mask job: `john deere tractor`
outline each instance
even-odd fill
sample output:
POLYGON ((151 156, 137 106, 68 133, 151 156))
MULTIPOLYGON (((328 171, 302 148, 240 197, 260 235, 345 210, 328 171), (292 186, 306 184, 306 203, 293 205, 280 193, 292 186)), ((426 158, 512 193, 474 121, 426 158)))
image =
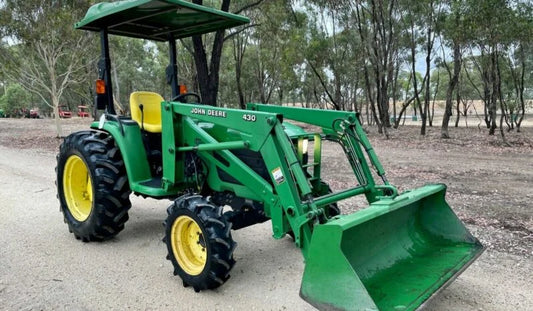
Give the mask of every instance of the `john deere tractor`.
POLYGON ((199 94, 180 92, 176 61, 176 40, 245 24, 250 21, 245 17, 178 0, 134 0, 94 4, 75 28, 100 32, 101 52, 95 102, 101 116, 88 130, 74 133, 66 138, 60 148, 57 165, 57 188, 61 209, 69 229, 76 238, 86 242, 107 240, 118 234, 127 222, 131 194, 172 201, 165 224, 165 242, 175 275, 180 275, 184 285, 198 291, 217 288, 226 282, 235 263, 233 254, 236 244, 232 238, 232 231, 270 220, 274 239, 279 239, 290 234, 303 255, 305 266, 300 291, 301 297, 319 309, 372 310, 416 310, 458 275, 482 253, 484 247, 468 231, 445 201, 446 185, 434 184, 400 194, 387 180, 383 169, 355 113, 257 104, 248 104, 246 111, 203 105, 199 94), (138 91, 130 95, 131 116, 119 116, 114 110, 108 38, 108 34, 168 42, 170 59, 166 74, 172 93, 168 100, 154 92, 138 91), (340 143, 357 182, 355 186, 334 193, 322 178, 322 148, 324 140, 340 143), (363 194, 368 202, 367 208, 348 215, 341 215, 336 202, 363 194), (318 132, 307 132, 287 120, 310 124, 318 132))

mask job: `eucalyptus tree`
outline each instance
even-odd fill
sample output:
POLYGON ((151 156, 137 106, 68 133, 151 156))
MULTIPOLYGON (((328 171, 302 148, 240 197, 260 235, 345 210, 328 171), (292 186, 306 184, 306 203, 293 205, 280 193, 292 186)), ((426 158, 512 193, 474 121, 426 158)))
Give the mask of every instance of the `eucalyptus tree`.
MULTIPOLYGON (((219 30, 212 34, 192 37, 193 54, 197 75, 197 80, 200 93, 202 100, 205 104, 216 106, 219 88, 220 68, 223 51, 223 47, 226 40, 237 34, 236 32, 231 32, 227 35, 225 30, 219 30), (206 51, 210 48, 210 52, 206 51)), ((251 1, 241 0, 222 0, 216 2, 220 3, 219 9, 226 12, 230 12, 230 8, 235 7, 231 12, 238 14, 246 10, 261 4, 265 0, 255 0, 251 1)), ((193 0, 192 2, 196 4, 204 5, 204 0, 193 0)), ((240 32, 247 27, 232 31, 240 32)))
POLYGON ((395 87, 393 88, 396 96, 401 96, 397 99, 401 99, 402 104, 399 112, 396 115, 396 105, 394 101, 393 109, 394 117, 395 121, 393 127, 398 128, 401 121, 405 122, 405 118, 404 114, 406 113, 408 107, 412 107, 413 116, 417 116, 417 112, 419 108, 419 102, 416 101, 416 95, 415 89, 413 85, 413 80, 416 78, 419 82, 423 79, 420 73, 416 71, 414 75, 410 69, 409 71, 403 70, 398 70, 394 83, 395 87))
POLYGON ((432 60, 434 59, 434 49, 436 34, 440 27, 439 20, 443 12, 444 4, 433 0, 399 0, 401 18, 403 25, 405 35, 410 56, 409 60, 412 76, 415 100, 419 109, 422 123, 420 134, 425 136, 427 122, 432 127, 431 109, 430 111, 431 90, 430 85, 432 60), (418 60, 423 55, 425 62, 425 71, 422 82, 416 77, 416 64, 418 60), (420 99, 423 95, 423 101, 420 99))
MULTIPOLYGON (((446 47, 453 51, 453 71, 446 61, 446 55, 443 55, 441 65, 445 68, 448 75, 447 80, 448 80, 445 98, 446 102, 441 127, 441 138, 450 138, 448 126, 452 115, 453 99, 453 95, 456 94, 457 105, 459 105, 460 95, 457 89, 462 63, 462 58, 464 46, 468 40, 468 36, 462 16, 466 15, 464 1, 460 0, 452 0, 447 3, 448 5, 444 18, 442 22, 441 40, 446 47)), ((441 49, 445 54, 445 48, 441 49)))
POLYGON ((244 57, 247 50, 250 35, 248 31, 244 31, 238 36, 234 36, 232 40, 232 50, 234 65, 235 77, 239 106, 242 109, 244 109, 246 104, 245 95, 245 90, 243 87, 243 81, 242 77, 243 75, 243 71, 244 57))
POLYGON ((286 63, 284 57, 285 51, 290 45, 290 31, 291 25, 288 19, 290 15, 287 12, 281 1, 271 1, 262 5, 260 12, 259 10, 255 15, 255 20, 258 25, 251 32, 249 39, 252 45, 248 54, 250 61, 248 70, 251 70, 256 92, 256 100, 263 103, 271 103, 273 100, 273 95, 281 89, 283 82, 281 78, 281 68, 290 65, 286 63))
POLYGON ((1 26, 3 35, 8 36, 16 48, 4 49, 2 56, 2 62, 8 64, 8 74, 11 80, 17 81, 28 91, 37 95, 49 106, 53 109, 56 121, 56 128, 58 137, 62 135, 59 117, 58 108, 63 95, 69 86, 80 82, 84 77, 80 74, 86 65, 82 61, 88 50, 86 46, 92 36, 79 32, 75 32, 72 25, 84 14, 89 5, 89 1, 35 1, 5 0, 3 5, 0 9, 1 26))
POLYGON ((502 127, 503 119, 506 115, 501 98, 501 77, 499 73, 500 60, 504 51, 511 42, 513 34, 514 13, 509 1, 505 0, 492 0, 480 1, 466 0, 466 10, 465 18, 471 34, 471 44, 480 51, 481 57, 479 58, 480 62, 476 63, 478 70, 482 73, 484 93, 483 99, 485 103, 486 117, 486 123, 489 130, 489 135, 494 135, 497 127, 497 116, 498 102, 500 105, 501 112, 500 125, 500 133, 505 141, 504 134, 502 127))
POLYGON ((527 2, 519 2, 515 8, 515 16, 513 26, 515 30, 513 33, 514 39, 508 50, 508 57, 507 62, 510 75, 509 80, 511 83, 514 94, 512 101, 515 105, 514 110, 510 111, 511 117, 511 126, 516 125, 517 132, 520 132, 521 124, 524 119, 526 110, 525 90, 527 86, 533 88, 533 24, 533 6, 527 2))
POLYGON ((0 97, 0 107, 4 112, 4 114, 8 116, 21 117, 21 114, 24 109, 30 109, 30 95, 24 89, 21 85, 16 83, 13 83, 7 86, 2 90, 3 94, 0 97))
POLYGON ((305 57, 308 44, 309 24, 309 17, 307 12, 300 10, 296 10, 285 0, 278 1, 278 9, 285 13, 277 12, 281 16, 279 37, 275 42, 281 46, 280 57, 278 60, 272 59, 275 64, 274 68, 279 71, 280 82, 277 91, 277 99, 280 104, 290 99, 293 94, 301 90, 302 78, 303 69, 307 69, 305 65, 305 57))
POLYGON ((147 40, 134 39, 124 37, 110 36, 111 56, 113 60, 113 65, 111 69, 113 77, 113 84, 114 100, 121 113, 127 113, 129 110, 128 104, 130 94, 135 91, 147 90, 157 92, 168 98, 170 97, 170 89, 165 82, 165 68, 168 62, 167 47, 147 40))
POLYGON ((361 56, 361 45, 356 31, 346 23, 346 18, 343 14, 325 7, 317 6, 308 6, 309 22, 309 41, 306 48, 306 64, 315 76, 320 84, 324 94, 323 98, 336 110, 352 110, 357 111, 361 108, 358 104, 362 76, 359 64, 364 62, 361 56))
POLYGON ((292 42, 289 33, 294 29, 290 23, 292 14, 286 9, 287 2, 282 0, 273 1, 266 1, 259 6, 251 6, 241 13, 250 18, 251 23, 237 28, 226 37, 231 39, 230 47, 224 52, 223 57, 228 57, 231 61, 230 65, 223 65, 221 73, 228 82, 234 81, 236 85, 227 82, 220 91, 220 97, 234 101, 236 93, 240 108, 245 108, 246 102, 254 101, 268 103, 282 101, 284 84, 285 80, 282 76, 287 65, 285 53, 292 42))
POLYGON ((399 53, 399 37, 401 30, 399 0, 348 0, 332 1, 311 1, 314 3, 321 4, 336 12, 345 27, 354 29, 361 44, 360 54, 363 60, 358 66, 362 71, 362 77, 364 81, 364 87, 366 98, 370 106, 370 110, 377 125, 379 133, 383 133, 388 137, 387 129, 390 125, 389 112, 389 101, 394 80, 397 73, 395 69, 398 65, 399 53))

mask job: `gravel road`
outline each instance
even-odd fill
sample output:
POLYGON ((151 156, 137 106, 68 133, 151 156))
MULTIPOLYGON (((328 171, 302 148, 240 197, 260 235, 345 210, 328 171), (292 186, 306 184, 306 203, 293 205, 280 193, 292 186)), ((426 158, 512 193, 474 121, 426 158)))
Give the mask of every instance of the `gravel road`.
MULTIPOLYGON (((311 306, 299 298, 298 294, 303 267, 302 255, 287 237, 277 241, 271 238, 270 222, 233 232, 233 238, 239 243, 235 253, 236 264, 227 283, 217 290, 196 293, 190 288, 184 288, 179 277, 172 276, 172 265, 165 259, 166 249, 163 243, 163 222, 169 201, 157 201, 132 197, 133 206, 125 229, 113 240, 101 243, 84 243, 77 240, 70 234, 59 210, 54 181, 55 153, 38 149, 22 149, 0 146, 0 266, 0 310, 276 310, 314 310, 311 306)), ((427 310, 533 310, 533 261, 527 258, 489 249, 460 277, 428 304, 427 310)), ((469 227, 475 231, 477 227, 473 225, 469 227)))

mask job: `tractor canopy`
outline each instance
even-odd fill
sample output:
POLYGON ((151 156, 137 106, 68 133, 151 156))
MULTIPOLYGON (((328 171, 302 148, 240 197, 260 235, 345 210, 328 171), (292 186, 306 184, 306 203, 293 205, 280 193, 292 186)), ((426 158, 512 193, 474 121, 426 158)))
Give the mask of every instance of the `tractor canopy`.
POLYGON ((76 28, 85 30, 98 31, 106 29, 108 33, 121 36, 140 38, 158 41, 167 41, 171 38, 176 39, 202 34, 233 27, 249 23, 249 19, 243 16, 238 15, 179 0, 127 0, 114 2, 104 2, 92 5, 82 20, 75 25, 76 28))

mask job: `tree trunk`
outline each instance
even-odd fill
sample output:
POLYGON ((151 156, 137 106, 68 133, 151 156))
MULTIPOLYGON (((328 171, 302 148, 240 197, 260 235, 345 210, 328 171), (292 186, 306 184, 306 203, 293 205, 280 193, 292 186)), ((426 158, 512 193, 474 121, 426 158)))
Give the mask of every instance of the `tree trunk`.
POLYGON ((369 102, 370 101, 367 101, 369 100, 365 101, 365 110, 367 125, 371 125, 370 120, 369 102))
POLYGON ((489 73, 490 79, 490 99, 489 112, 490 122, 489 135, 494 135, 497 127, 496 123, 497 111, 497 103, 498 99, 497 90, 498 89, 497 82, 496 64, 498 60, 496 50, 494 46, 490 56, 490 69, 489 73))
POLYGON ((52 96, 52 100, 54 115, 54 119, 56 127, 57 137, 58 138, 59 138, 63 137, 60 119, 59 112, 59 101, 57 97, 56 96, 52 96))
POLYGON ((517 132, 521 132, 521 124, 524 118, 525 114, 525 108, 524 91, 524 87, 525 67, 525 62, 522 63, 521 80, 519 90, 519 99, 520 101, 521 113, 520 117, 516 123, 516 126, 517 132))
MULTIPOLYGON (((503 95, 501 91, 501 74, 499 64, 500 63, 496 62, 496 79, 497 91, 500 103, 501 114, 500 119, 500 125, 499 123, 501 137, 504 144, 508 146, 511 146, 508 142, 505 136, 503 128, 503 119, 507 120, 507 118, 504 100, 503 99, 503 95)), ((497 53, 496 56, 497 57, 497 53)), ((497 58, 496 59, 497 62, 497 58)))
POLYGON ((456 42, 454 42, 454 63, 453 76, 446 64, 446 68, 450 77, 450 82, 449 82, 446 94, 446 101, 445 110, 441 127, 441 138, 450 138, 448 128, 449 120, 452 115, 453 93, 456 88, 461 68, 461 52, 459 44, 456 42))
MULTIPOLYGON (((525 112, 524 88, 525 76, 525 69, 526 63, 525 58, 524 47, 521 45, 518 50, 519 50, 520 70, 520 78, 516 77, 515 80, 515 85, 516 93, 519 103, 519 107, 516 112, 517 116, 520 114, 520 117, 516 117, 510 121, 515 122, 517 132, 521 132, 521 124, 524 118, 525 112)), ((511 69, 512 73, 514 71, 511 69)), ((512 75, 515 76, 517 75, 512 75)))
MULTIPOLYGON (((215 34, 209 65, 203 41, 202 36, 193 36, 192 39, 194 51, 194 58, 197 71, 199 88, 203 103, 209 105, 216 106, 219 84, 219 72, 222 53, 222 49, 224 41, 224 36, 225 30, 218 30, 215 34)), ((220 10, 227 12, 229 12, 230 0, 223 0, 221 6, 220 10)), ((201 5, 203 4, 203 0, 193 0, 193 3, 201 5)))
POLYGON ((394 128, 398 128, 397 115, 397 108, 396 106, 398 94, 398 85, 399 67, 401 66, 396 66, 395 71, 394 78, 392 84, 393 104, 393 112, 394 128))
MULTIPOLYGON (((484 121, 487 129, 490 129, 491 123, 490 110, 489 108, 491 104, 490 87, 490 78, 488 66, 480 66, 473 57, 474 62, 480 73, 483 83, 483 91, 484 113, 484 121)), ((481 49, 481 61, 485 61, 485 54, 483 49, 481 49)), ((465 72, 469 73, 467 70, 465 72)), ((474 86, 476 84, 472 83, 474 86)))
POLYGON ((235 64, 235 75, 237 87, 239 103, 239 107, 242 109, 246 109, 244 94, 241 81, 243 59, 246 48, 246 44, 247 44, 246 40, 236 35, 233 39, 233 52, 235 64))
POLYGON ((422 121, 422 125, 420 134, 425 136, 425 130, 426 126, 425 119, 425 115, 424 115, 421 107, 421 103, 419 95, 418 84, 418 80, 416 74, 416 45, 414 37, 415 36, 414 31, 414 25, 412 22, 411 27, 411 40, 410 44, 411 54, 411 73, 413 80, 413 85, 415 101, 415 112, 418 107, 422 121))
POLYGON ((461 102, 460 87, 457 87, 456 96, 456 118, 454 126, 457 128, 459 125, 460 118, 461 114, 461 110, 460 108, 461 102))
POLYGON ((408 107, 414 99, 414 97, 412 97, 412 98, 402 104, 402 107, 399 113, 398 118, 395 120, 394 127, 396 130, 399 126, 400 121, 405 120, 403 117, 403 115, 408 107))
POLYGON ((386 3, 370 1, 369 7, 365 7, 361 2, 355 2, 354 6, 356 23, 358 33, 363 44, 364 55, 369 64, 364 66, 365 72, 365 80, 367 92, 367 96, 370 102, 373 116, 378 126, 378 132, 383 133, 388 137, 386 128, 390 127, 388 94, 389 84, 393 77, 394 64, 393 59, 394 52, 397 48, 396 43, 397 37, 395 31, 396 5, 398 1, 392 0, 386 3), (374 103, 371 99, 371 89, 375 90, 376 95, 374 103), (375 105, 380 115, 376 114, 375 105), (369 67, 372 68, 370 73, 369 67), (375 84, 371 85, 370 81, 375 84), (371 73, 373 77, 369 77, 371 73))
POLYGON ((433 121, 435 113, 435 107, 436 97, 439 90, 440 84, 440 74, 438 70, 437 72, 437 79, 435 89, 435 93, 434 91, 432 102, 432 106, 430 120, 430 121, 432 125, 433 121))
POLYGON ((431 114, 429 110, 430 94, 430 81, 431 73, 430 69, 431 61, 431 55, 433 47, 432 29, 433 21, 433 1, 430 1, 429 15, 428 20, 427 38, 427 42, 426 47, 427 47, 426 62, 426 71, 424 79, 426 83, 425 87, 424 110, 423 127, 425 127, 425 123, 426 119, 429 119, 429 126, 432 127, 432 121, 431 114))
POLYGON ((241 64, 237 65, 236 63, 236 68, 235 72, 236 76, 236 80, 237 88, 238 92, 239 106, 241 109, 245 109, 246 107, 241 81, 241 64))

